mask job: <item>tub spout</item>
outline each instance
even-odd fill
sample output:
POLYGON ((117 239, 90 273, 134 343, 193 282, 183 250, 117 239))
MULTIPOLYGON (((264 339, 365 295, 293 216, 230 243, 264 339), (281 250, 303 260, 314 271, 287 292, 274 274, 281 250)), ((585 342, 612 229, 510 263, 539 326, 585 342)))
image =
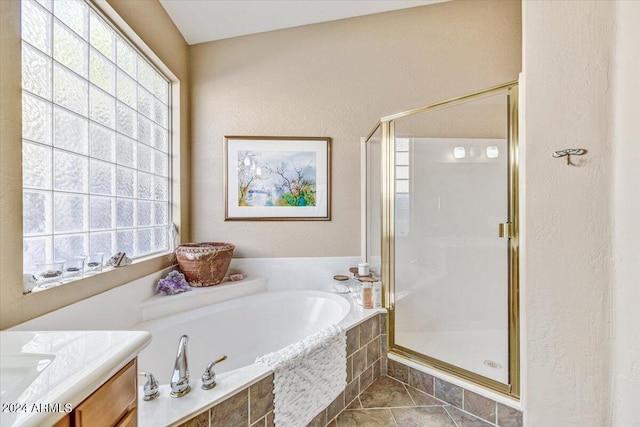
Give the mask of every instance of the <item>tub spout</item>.
POLYGON ((183 396, 190 392, 189 378, 189 374, 187 358, 187 352, 188 336, 184 335, 180 338, 175 363, 170 385, 171 389, 170 397, 178 398, 183 396))

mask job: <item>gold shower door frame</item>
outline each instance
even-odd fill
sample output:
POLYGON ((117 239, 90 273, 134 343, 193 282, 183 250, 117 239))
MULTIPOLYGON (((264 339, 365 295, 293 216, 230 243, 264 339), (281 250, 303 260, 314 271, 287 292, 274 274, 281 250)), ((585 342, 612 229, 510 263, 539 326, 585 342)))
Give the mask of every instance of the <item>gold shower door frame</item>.
POLYGON ((381 128, 382 184, 381 205, 382 223, 382 243, 381 248, 384 303, 389 315, 388 352, 472 382, 491 390, 516 399, 520 398, 520 342, 519 319, 519 199, 518 184, 519 180, 518 135, 518 81, 513 81, 477 92, 427 106, 414 109, 382 118, 368 135, 366 142, 381 128), (505 231, 509 241, 508 248, 508 338, 509 382, 505 384, 440 360, 399 345, 395 341, 395 252, 395 195, 394 191, 395 173, 395 120, 401 118, 460 104, 504 91, 508 96, 508 177, 508 224, 505 231))

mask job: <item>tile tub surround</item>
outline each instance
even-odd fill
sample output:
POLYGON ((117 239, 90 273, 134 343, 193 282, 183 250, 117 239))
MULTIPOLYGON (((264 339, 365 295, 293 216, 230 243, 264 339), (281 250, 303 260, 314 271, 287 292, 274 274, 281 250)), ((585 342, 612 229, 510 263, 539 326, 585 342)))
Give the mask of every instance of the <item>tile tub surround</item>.
MULTIPOLYGON (((423 372, 394 360, 387 360, 387 375, 401 382, 410 389, 418 390, 430 397, 443 402, 448 405, 445 409, 458 425, 513 427, 519 427, 523 426, 522 412, 501 403, 480 395, 464 388, 423 372), (466 419, 465 417, 477 418, 475 422, 458 420, 466 419)), ((438 427, 440 424, 433 424, 438 427)), ((444 426, 449 424, 442 424, 444 426)))
MULTIPOLYGON (((385 373, 381 370, 385 364, 380 357, 384 353, 380 350, 386 347, 386 335, 381 335, 381 331, 385 331, 386 314, 375 314, 347 330, 347 384, 344 391, 326 408, 322 411, 309 423, 308 427, 314 427, 335 426, 338 417, 349 405, 354 403, 360 394, 385 373)), ((274 426, 273 399, 273 373, 219 403, 206 411, 179 425, 181 427, 263 427, 274 426)))

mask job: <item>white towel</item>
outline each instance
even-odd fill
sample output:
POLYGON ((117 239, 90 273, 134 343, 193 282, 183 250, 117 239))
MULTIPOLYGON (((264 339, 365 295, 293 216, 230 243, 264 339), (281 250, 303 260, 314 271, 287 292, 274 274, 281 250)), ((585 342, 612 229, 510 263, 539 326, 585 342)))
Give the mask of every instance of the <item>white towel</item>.
POLYGON ((264 363, 274 370, 274 422, 277 427, 302 427, 307 425, 317 414, 331 403, 346 387, 346 334, 342 328, 336 325, 332 325, 317 333, 275 352, 257 358, 256 362, 264 363))

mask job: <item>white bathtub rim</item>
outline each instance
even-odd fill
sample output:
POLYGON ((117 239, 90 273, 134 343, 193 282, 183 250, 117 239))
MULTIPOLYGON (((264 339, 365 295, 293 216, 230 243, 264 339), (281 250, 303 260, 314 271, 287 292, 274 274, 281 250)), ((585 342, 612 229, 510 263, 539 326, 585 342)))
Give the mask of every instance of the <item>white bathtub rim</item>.
POLYGON ((341 321, 337 322, 341 327, 343 321, 350 314, 351 308, 349 302, 346 305, 338 295, 323 291, 307 290, 276 291, 262 290, 244 296, 236 299, 232 299, 213 304, 175 313, 164 317, 156 318, 152 320, 142 322, 134 326, 131 330, 161 329, 168 325, 172 325, 179 320, 184 321, 186 315, 189 320, 198 319, 212 314, 246 306, 246 305, 261 299, 267 298, 264 302, 272 301, 278 298, 283 298, 300 295, 306 296, 326 298, 339 304, 342 311, 341 321))
MULTIPOLYGON (((261 363, 255 363, 230 371, 222 373, 217 376, 217 385, 213 390, 201 390, 201 379, 195 377, 191 381, 191 392, 182 398, 173 398, 169 397, 170 387, 166 383, 160 386, 160 397, 154 401, 148 402, 142 401, 144 381, 139 383, 138 422, 139 427, 153 427, 161 425, 176 426, 202 413, 238 392, 247 388, 274 373, 269 367, 261 363)), ((304 290, 278 291, 274 290, 264 292, 273 295, 299 293, 334 298, 342 298, 349 304, 349 310, 338 325, 346 330, 381 313, 386 313, 386 309, 365 310, 354 301, 349 294, 344 295, 332 294, 324 291, 304 290)), ((243 305, 247 298, 263 297, 262 292, 242 298, 240 302, 231 300, 218 304, 223 306, 243 305)), ((148 323, 159 323, 165 319, 157 319, 148 323)), ((206 313, 207 307, 196 309, 206 313)))

